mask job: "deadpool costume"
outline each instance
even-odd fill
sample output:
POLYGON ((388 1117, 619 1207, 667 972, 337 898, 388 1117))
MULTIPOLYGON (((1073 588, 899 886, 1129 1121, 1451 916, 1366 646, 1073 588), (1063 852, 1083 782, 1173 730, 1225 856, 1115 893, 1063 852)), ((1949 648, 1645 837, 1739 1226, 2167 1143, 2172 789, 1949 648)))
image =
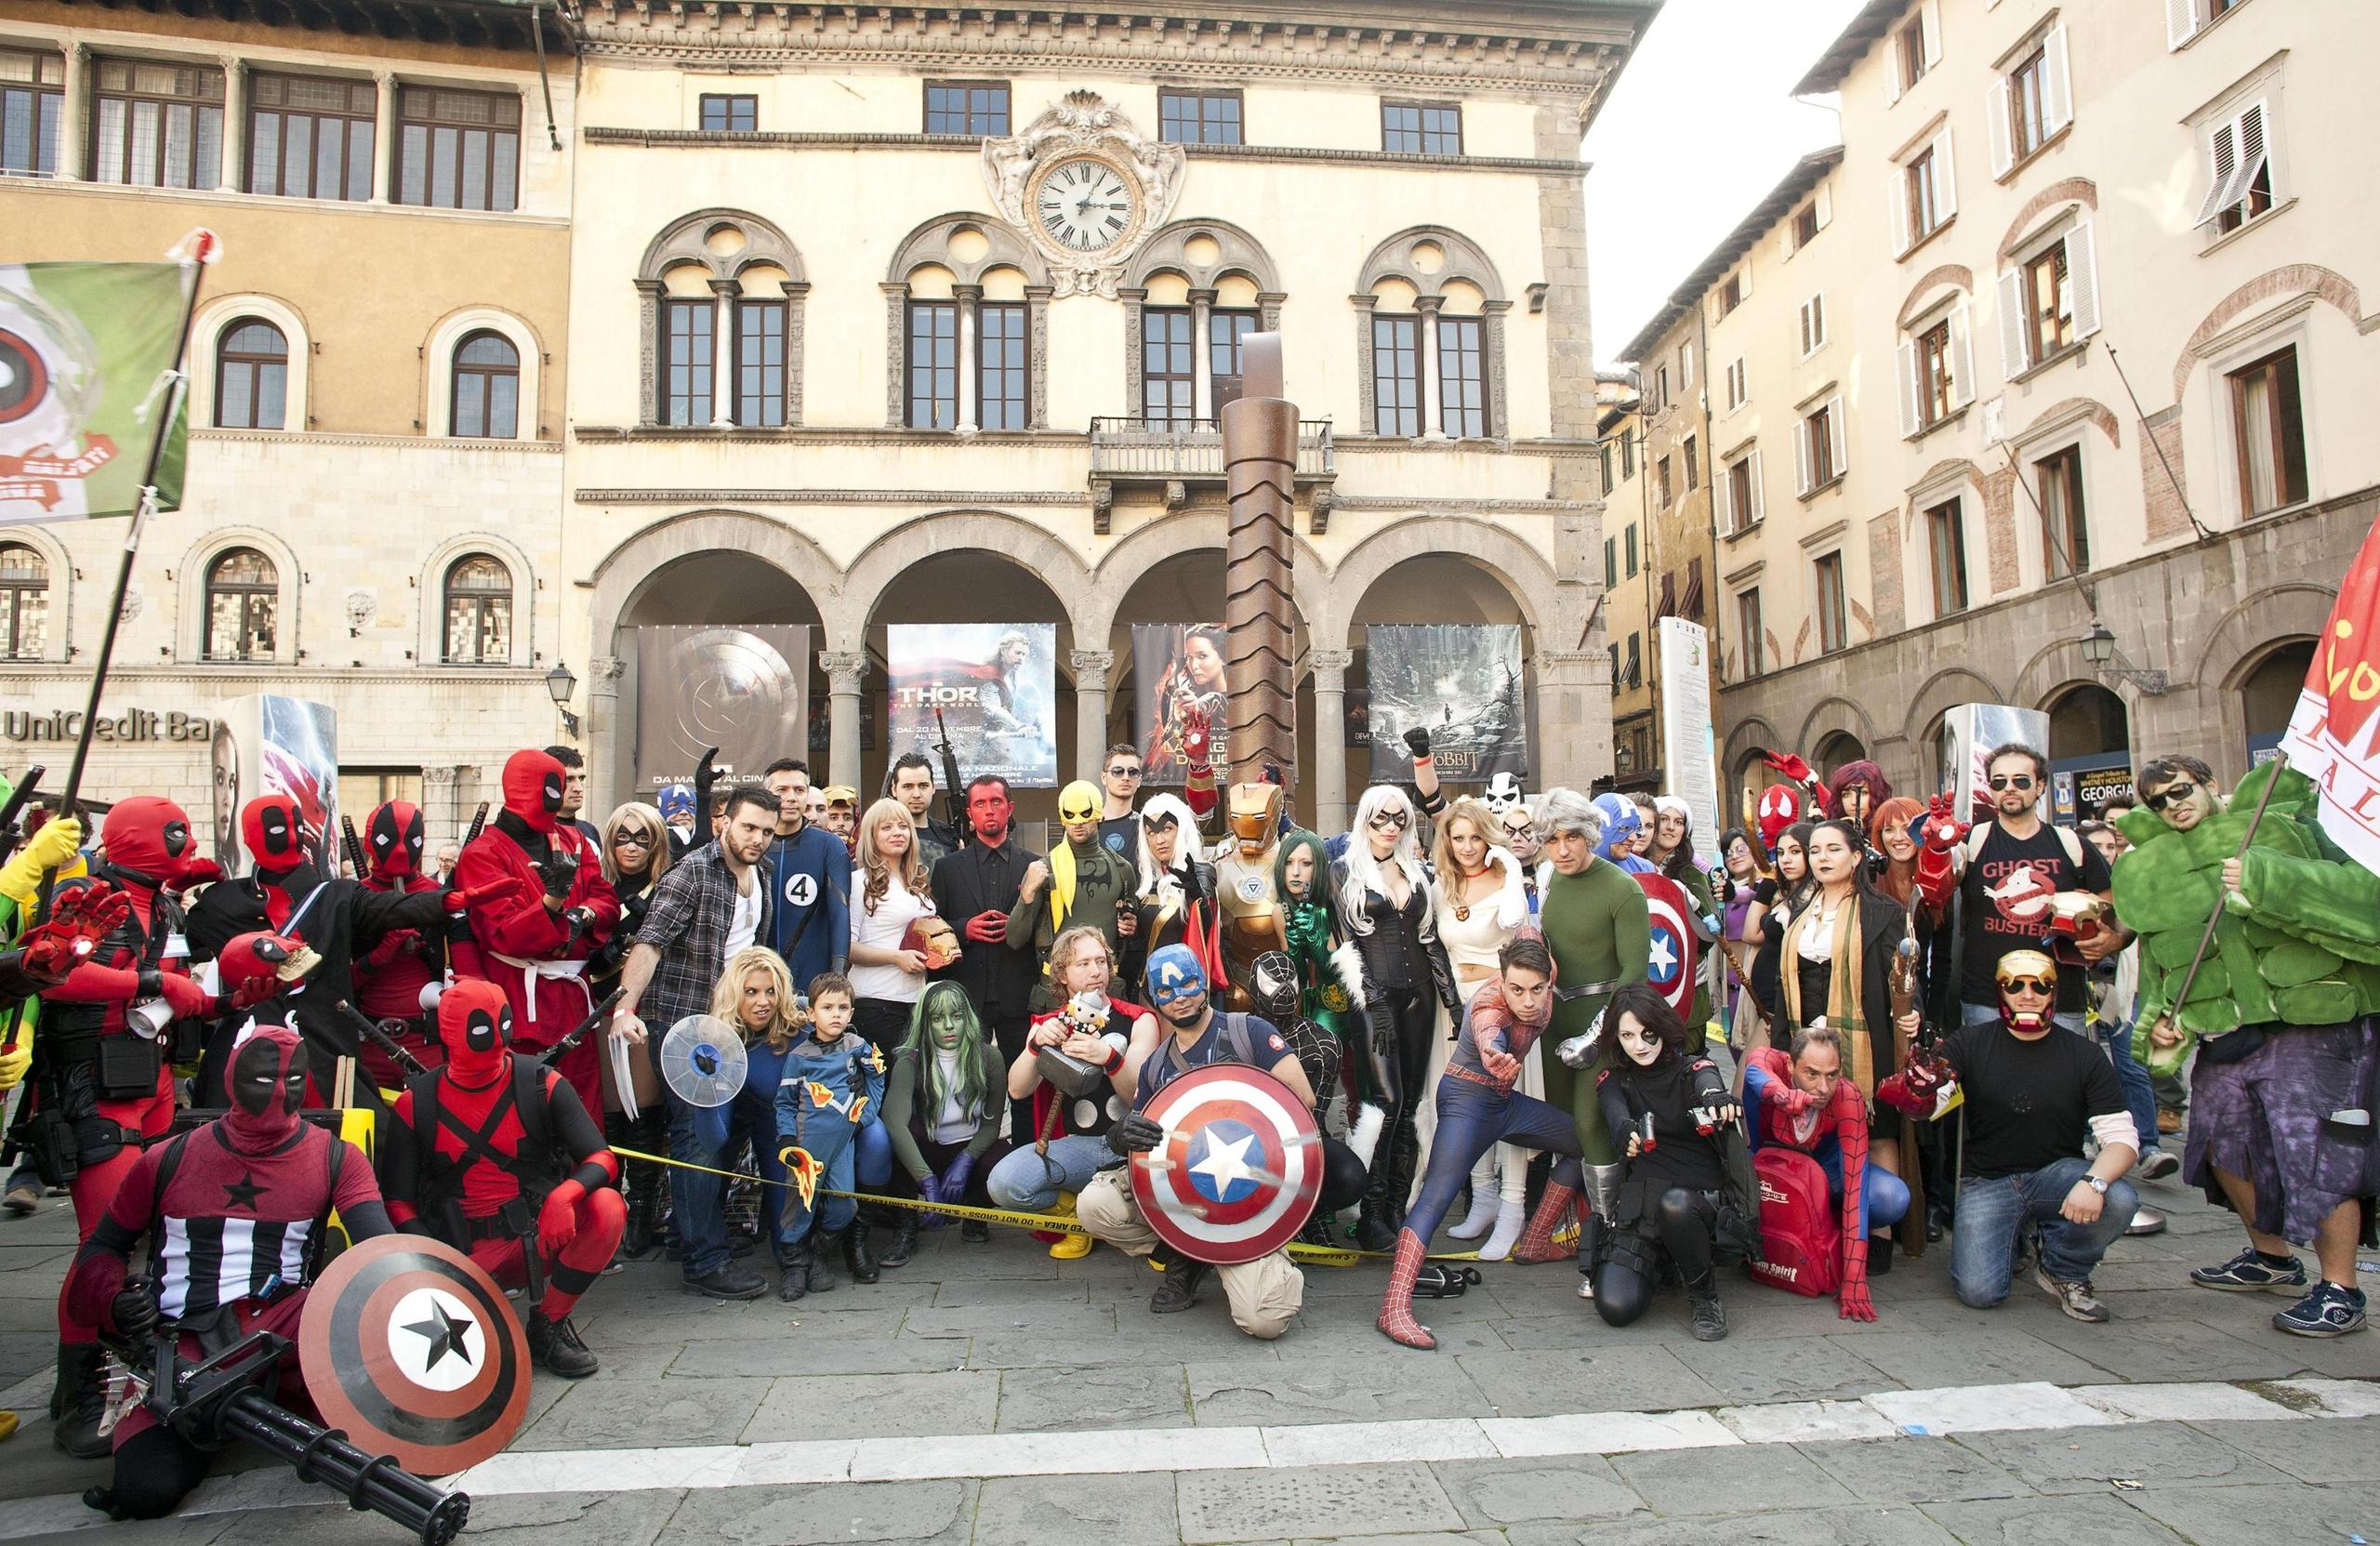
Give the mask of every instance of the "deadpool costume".
MULTIPOLYGON (((513 1013, 513 1035, 521 1051, 540 1051, 564 1037, 593 1011, 593 999, 585 979, 589 958, 607 941, 620 918, 619 901, 602 873, 593 847, 559 817, 566 776, 559 761, 539 750, 522 749, 508 760, 503 775, 504 810, 461 852, 454 879, 470 895, 469 924, 489 979, 499 984, 513 1013)), ((599 1037, 589 1037, 561 1059, 558 1068, 589 1111, 602 1110, 599 1037)))
POLYGON ((443 1068, 416 1076, 396 1101, 396 1123, 412 1143, 401 1145, 389 1177, 390 1210, 400 1225, 438 1237, 469 1256, 506 1287, 544 1285, 525 1328, 533 1360, 555 1374, 578 1379, 599 1368, 570 1320, 570 1310, 609 1263, 626 1225, 626 1207, 618 1188, 619 1164, 573 1087, 530 1057, 510 1051, 514 1020, 502 990, 484 980, 457 982, 439 1001, 436 1019, 446 1056, 443 1068))
MULTIPOLYGON (((327 1216, 336 1209, 350 1240, 362 1241, 391 1230, 368 1159, 353 1145, 298 1117, 308 1076, 308 1047, 292 1028, 273 1024, 248 1033, 231 1059, 226 1116, 139 1155, 69 1270, 64 1297, 80 1322, 136 1344, 160 1334, 177 1336, 185 1361, 210 1356, 259 1328, 296 1340, 327 1216), (144 1235, 151 1241, 147 1270, 134 1275, 130 1257, 144 1235)), ((113 1486, 86 1494, 86 1500, 118 1518, 154 1518, 171 1512, 205 1475, 210 1458, 139 1405, 127 1407, 99 1452, 115 1449, 113 1486)), ((295 1356, 283 1363, 278 1402, 304 1413, 312 1411, 295 1356)))
MULTIPOLYGON (((44 1110, 56 1110, 71 1135, 75 1170, 71 1183, 79 1235, 88 1242, 145 1143, 167 1132, 175 1104, 164 1038, 168 1022, 211 1015, 214 999, 190 974, 184 918, 173 894, 211 872, 181 808, 162 797, 135 796, 113 806, 100 828, 108 858, 101 876, 126 893, 129 910, 92 954, 43 996, 39 1099, 44 1110)), ((109 1443, 99 1431, 104 1409, 96 1325, 61 1291, 59 1309, 60 1349, 51 1407, 57 1446, 80 1459, 107 1455, 109 1443)))
MULTIPOLYGON (((433 1067, 444 1057, 434 1022, 432 984, 442 988, 449 977, 483 976, 478 952, 466 915, 448 911, 437 930, 391 929, 355 963, 356 1007, 364 1016, 391 1027, 397 1040, 421 1064, 433 1067)), ((362 839, 367 867, 362 882, 369 892, 407 897, 442 892, 442 884, 422 873, 427 826, 420 809, 405 801, 389 801, 376 808, 365 822, 362 839)), ((398 1089, 409 1074, 377 1043, 364 1048, 364 1065, 377 1086, 398 1089)))

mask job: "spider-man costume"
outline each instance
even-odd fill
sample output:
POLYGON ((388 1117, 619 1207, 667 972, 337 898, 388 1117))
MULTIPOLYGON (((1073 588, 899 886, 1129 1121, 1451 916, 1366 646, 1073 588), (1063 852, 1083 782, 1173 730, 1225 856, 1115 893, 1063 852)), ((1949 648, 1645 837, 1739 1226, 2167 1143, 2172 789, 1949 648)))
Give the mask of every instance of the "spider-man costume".
MULTIPOLYGON (((40 1100, 61 1114, 73 1136, 79 1168, 71 1186, 79 1234, 87 1242, 146 1143, 165 1135, 175 1111, 171 1077, 161 1041, 128 1029, 125 1011, 135 1003, 162 998, 176 1020, 211 1014, 214 1000, 189 974, 183 915, 172 893, 215 871, 212 862, 202 859, 186 813, 162 797, 137 796, 117 803, 100 827, 110 860, 103 872, 130 900, 126 917, 62 983, 44 993, 40 1100)), ((103 1413, 96 1326, 61 1291, 59 1306, 60 1350, 51 1411, 57 1422, 53 1442, 77 1458, 93 1459, 108 1454, 108 1440, 98 1431, 103 1413)))
POLYGON ((509 1051, 514 1020, 502 990, 492 983, 471 978, 443 994, 436 1015, 446 1059, 443 1067, 414 1077, 394 1105, 398 1128, 412 1138, 389 1168, 390 1212, 400 1224, 446 1240, 507 1286, 542 1280, 546 1288, 527 1319, 532 1358, 555 1373, 573 1378, 593 1373, 598 1365, 569 1320, 570 1310, 611 1261, 626 1224, 626 1208, 618 1189, 619 1165, 572 1085, 531 1058, 509 1051), (525 1261, 532 1226, 536 1261, 525 1261))
MULTIPOLYGON (((609 938, 621 915, 618 899, 600 870, 594 848, 559 816, 566 778, 560 762, 539 750, 522 749, 509 759, 503 773, 504 811, 461 852, 453 880, 471 897, 469 920, 488 976, 500 985, 512 1011, 516 1043, 523 1052, 543 1050, 563 1037, 593 1011, 593 1000, 585 980, 588 961, 609 938)), ((588 1111, 602 1111, 598 1037, 589 1037, 557 1064, 588 1111)))
POLYGON ((1840 1199, 1843 1259, 1837 1299, 1841 1318, 1871 1321, 1877 1318, 1868 1290, 1869 1230, 1897 1222, 1909 1209, 1909 1187, 1888 1170, 1868 1168, 1869 1129, 1867 1103, 1850 1078, 1840 1078, 1823 1106, 1795 1084, 1791 1056, 1780 1047, 1754 1049, 1745 1055, 1745 1091, 1752 1101, 1756 1118, 1748 1126, 1752 1149, 1775 1143, 1810 1156, 1840 1199))
MULTIPOLYGON (((373 1021, 403 1023, 398 1039, 424 1066, 437 1067, 444 1055, 430 1010, 424 1008, 424 990, 433 984, 443 984, 450 968, 456 978, 483 976, 477 947, 465 915, 449 912, 436 932, 408 928, 390 930, 355 965, 356 1007, 373 1021)), ((362 882, 369 892, 408 897, 443 891, 441 883, 421 873, 427 828, 421 811, 407 801, 389 801, 376 808, 365 821, 362 840, 368 866, 362 882)), ((364 1046, 362 1064, 376 1084, 390 1090, 402 1086, 408 1075, 378 1043, 364 1046)))
MULTIPOLYGON (((136 1341, 165 1324, 185 1360, 197 1361, 258 1329, 296 1340, 324 1219, 335 1207, 350 1239, 369 1239, 391 1229, 366 1157, 350 1143, 298 1117, 307 1081, 308 1051, 296 1030, 274 1024, 248 1032, 231 1061, 225 1117, 139 1155, 70 1269, 63 1296, 83 1323, 136 1341), (152 1235, 148 1273, 132 1275, 129 1258, 144 1235, 152 1235)), ((126 1409, 109 1439, 117 1454, 113 1486, 96 1501, 118 1517, 152 1518, 169 1513, 205 1474, 210 1456, 170 1430, 141 1404, 126 1409)), ((282 1365, 280 1402, 299 1411, 311 1410, 295 1356, 282 1365)))

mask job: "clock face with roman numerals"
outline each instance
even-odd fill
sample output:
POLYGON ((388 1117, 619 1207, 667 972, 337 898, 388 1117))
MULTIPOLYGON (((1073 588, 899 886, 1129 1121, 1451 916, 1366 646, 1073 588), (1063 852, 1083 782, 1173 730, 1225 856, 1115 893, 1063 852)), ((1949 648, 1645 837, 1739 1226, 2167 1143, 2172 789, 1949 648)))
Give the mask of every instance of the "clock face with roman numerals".
POLYGON ((1097 157, 1077 157, 1055 162, 1034 182, 1029 209, 1046 239, 1059 248, 1078 254, 1098 255, 1116 245, 1137 224, 1137 192, 1130 180, 1112 165, 1097 157))

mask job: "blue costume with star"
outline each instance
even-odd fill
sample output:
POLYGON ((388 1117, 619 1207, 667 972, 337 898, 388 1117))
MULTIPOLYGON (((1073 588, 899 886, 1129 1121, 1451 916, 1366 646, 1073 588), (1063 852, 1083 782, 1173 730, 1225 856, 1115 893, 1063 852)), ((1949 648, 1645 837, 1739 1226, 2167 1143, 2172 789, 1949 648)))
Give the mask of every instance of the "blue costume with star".
MULTIPOLYGON (((850 1193, 866 1169, 879 1185, 889 1174, 890 1143, 878 1118, 886 1076, 879 1052, 853 1032, 847 1032, 829 1046, 807 1037, 792 1045, 785 1056, 775 1107, 778 1142, 800 1147, 816 1161, 818 1191, 850 1193)), ((808 1236, 814 1220, 829 1235, 850 1227, 856 1212, 856 1200, 847 1196, 819 1197, 814 1208, 804 1203, 797 1188, 785 1189, 783 1242, 791 1245, 808 1236)))
POLYGON ((805 825, 799 833, 773 837, 765 855, 766 870, 776 900, 773 915, 773 937, 766 942, 786 960, 797 987, 805 984, 821 972, 843 971, 850 936, 849 905, 852 873, 851 853, 840 839, 820 827, 805 825))

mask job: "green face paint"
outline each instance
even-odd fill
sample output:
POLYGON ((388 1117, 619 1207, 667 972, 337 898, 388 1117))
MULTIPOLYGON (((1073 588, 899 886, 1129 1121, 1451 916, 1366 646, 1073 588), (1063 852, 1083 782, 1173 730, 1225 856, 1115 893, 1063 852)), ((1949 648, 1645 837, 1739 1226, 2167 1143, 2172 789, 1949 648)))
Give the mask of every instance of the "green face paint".
POLYGON ((959 995, 945 993, 936 995, 927 1015, 928 1031, 936 1048, 945 1051, 956 1050, 965 1030, 966 1013, 964 1002, 959 995))

